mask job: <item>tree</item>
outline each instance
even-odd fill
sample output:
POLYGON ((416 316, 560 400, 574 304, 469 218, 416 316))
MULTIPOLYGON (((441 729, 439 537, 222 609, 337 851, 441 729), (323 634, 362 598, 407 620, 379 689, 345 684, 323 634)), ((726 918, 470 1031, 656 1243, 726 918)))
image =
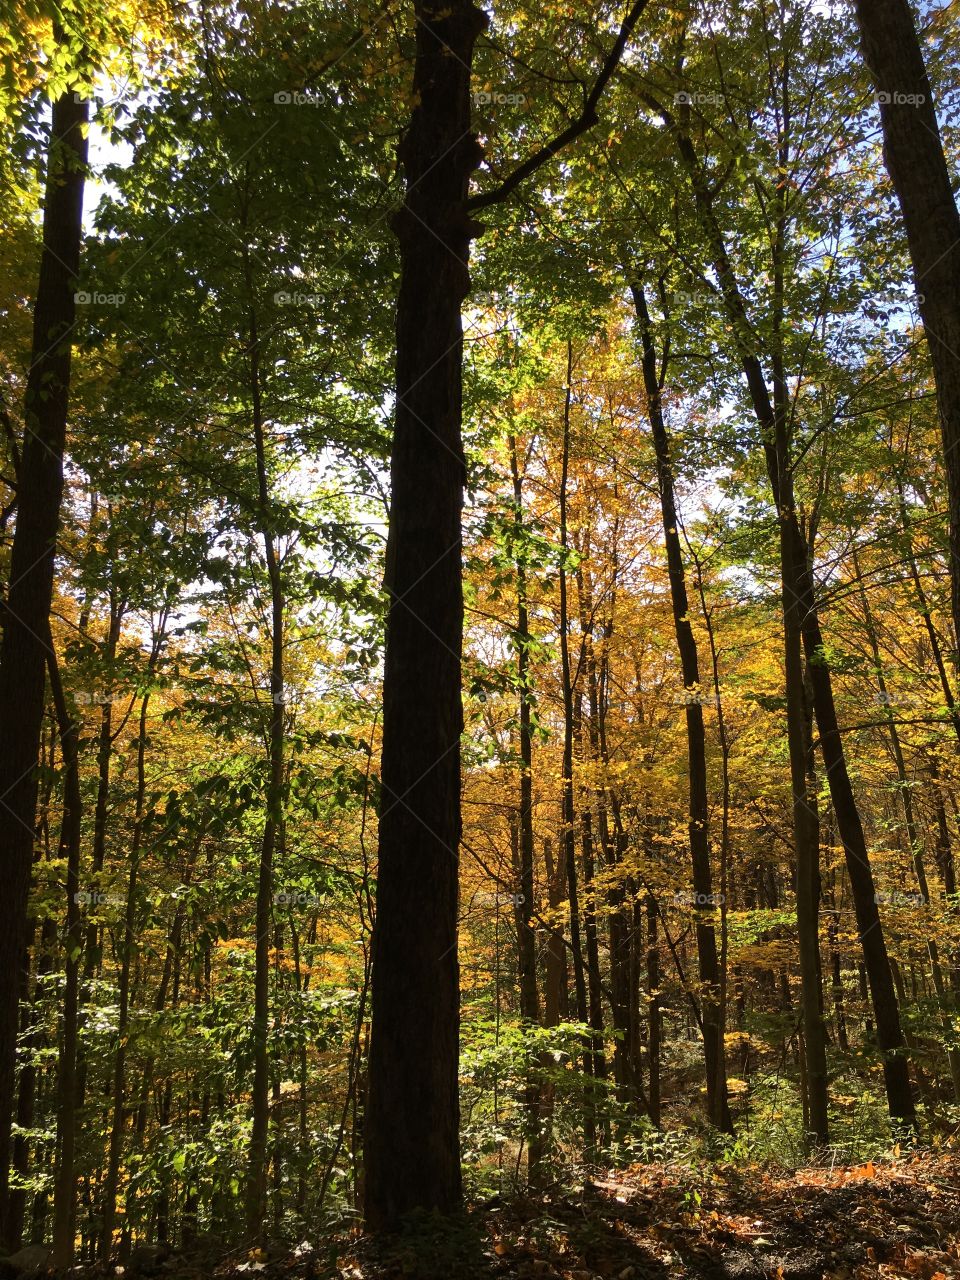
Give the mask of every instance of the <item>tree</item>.
POLYGON ((949 502, 953 631, 960 637, 960 354, 960 301, 957 296, 957 267, 960 250, 960 217, 943 148, 934 97, 909 0, 859 0, 855 7, 865 62, 876 88, 884 139, 884 158, 899 202, 914 273, 918 306, 930 352, 936 388, 949 502))
MULTIPOLYGON (((2 877, 9 918, 0 943, 0 961, 6 974, 20 974, 25 962, 27 900, 32 866, 37 796, 37 766, 44 707, 50 609, 61 504, 73 330, 76 313, 75 290, 80 261, 82 207, 87 155, 87 100, 72 82, 58 93, 51 110, 41 258, 34 313, 32 354, 24 404, 25 431, 17 477, 17 517, 3 617, 3 635, 0 659, 0 846, 3 850, 2 877)), ((0 1224, 5 1242, 12 1240, 8 1209, 8 1174, 14 1097, 19 981, 6 981, 0 1006, 0 1224)))
POLYGON ((442 9, 415 0, 414 109, 399 152, 406 179, 405 201, 394 222, 402 259, 397 311, 396 412, 391 462, 391 510, 385 581, 389 600, 386 635, 377 920, 373 941, 372 1018, 367 1115, 365 1213, 371 1227, 390 1227, 414 1207, 452 1211, 460 1201, 457 1078, 458 989, 456 943, 460 771, 462 603, 460 510, 466 477, 461 438, 462 302, 469 292, 469 242, 481 229, 469 209, 504 200, 520 183, 596 122, 596 107, 647 1, 637 0, 629 12, 579 117, 499 185, 468 202, 469 180, 484 154, 471 130, 471 72, 475 43, 487 19, 469 0, 457 0, 442 9))

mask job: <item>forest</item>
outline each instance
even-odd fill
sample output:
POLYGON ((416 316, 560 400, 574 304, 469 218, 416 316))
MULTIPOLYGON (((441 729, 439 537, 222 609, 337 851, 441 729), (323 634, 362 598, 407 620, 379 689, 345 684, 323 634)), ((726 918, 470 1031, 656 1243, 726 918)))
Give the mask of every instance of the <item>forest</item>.
POLYGON ((492 1277, 579 1280, 749 1276, 795 1280, 960 1277, 960 5, 951 0, 307 0, 0 0, 0 1276, 492 1277))

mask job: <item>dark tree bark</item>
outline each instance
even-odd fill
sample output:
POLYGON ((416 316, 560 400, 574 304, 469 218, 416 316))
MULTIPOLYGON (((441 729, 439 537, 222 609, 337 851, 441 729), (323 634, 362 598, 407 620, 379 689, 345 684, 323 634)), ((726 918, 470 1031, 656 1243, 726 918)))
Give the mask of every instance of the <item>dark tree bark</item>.
MULTIPOLYGON (((850 882, 877 1027, 889 1111, 893 1120, 912 1128, 916 1123, 903 1031, 877 901, 869 853, 847 763, 833 696, 832 679, 818 616, 810 549, 796 509, 785 405, 785 380, 779 351, 774 356, 774 401, 770 396, 757 344, 716 213, 713 196, 688 135, 667 115, 671 127, 676 129, 678 151, 691 183, 698 214, 709 245, 711 261, 742 366, 750 402, 759 427, 770 487, 780 526, 781 564, 785 613, 792 610, 800 622, 804 655, 822 756, 850 882)), ((813 893, 813 869, 808 867, 807 892, 813 893)))
MULTIPOLYGON (((869 645, 881 700, 884 708, 891 748, 896 768, 908 853, 913 866, 922 907, 930 906, 930 894, 926 871, 923 841, 920 834, 906 762, 895 713, 891 703, 878 634, 855 547, 853 548, 853 562, 860 593, 865 634, 869 645)), ((953 1086, 955 1101, 960 1102, 960 1052, 948 1045, 953 1033, 951 1012, 937 941, 932 935, 927 941, 927 949, 953 1086)))
POLYGON ((960 747, 960 714, 944 660, 943 649, 920 573, 914 548, 911 523, 906 502, 905 487, 902 475, 896 471, 895 478, 898 495, 898 506, 904 543, 905 561, 909 569, 916 596, 918 610, 923 619, 940 685, 957 741, 960 747))
POLYGON ((247 349, 257 487, 256 529, 263 543, 269 589, 271 654, 269 675, 271 698, 267 734, 267 767, 266 813, 261 841, 256 908, 255 973, 254 985, 252 1123, 245 1192, 246 1232, 251 1239, 261 1238, 266 1230, 270 1064, 268 1046, 270 1011, 270 961, 275 853, 283 821, 285 752, 284 665, 285 592, 272 516, 261 367, 261 338, 256 315, 250 253, 244 245, 245 283, 249 308, 247 349))
POLYGON ((652 894, 647 894, 645 902, 647 933, 646 961, 648 1044, 648 1078, 647 1087, 648 1109, 651 1122, 659 1129, 661 1121, 661 1103, 660 1058, 662 1019, 659 988, 660 982, 659 947, 657 932, 658 909, 656 901, 652 894))
POLYGON ((948 492, 951 563, 952 609, 955 636, 960 638, 960 221, 941 139, 933 96, 911 7, 907 0, 856 0, 855 7, 865 61, 877 89, 884 140, 884 159, 900 203, 916 284, 918 304, 930 352, 936 386, 948 492))
POLYGON ((406 180, 405 203, 393 220, 402 260, 397 312, 396 407, 391 464, 392 498, 385 581, 389 602, 386 635, 377 919, 372 940, 372 1022, 365 1134, 365 1218, 372 1229, 391 1227, 412 1208, 453 1210, 461 1203, 457 1085, 459 1006, 457 947, 457 881, 460 833, 460 781, 462 597, 460 521, 465 475, 462 441, 462 302, 469 290, 469 242, 481 230, 468 211, 503 201, 524 180, 598 121, 597 106, 648 0, 635 0, 577 118, 497 186, 467 201, 470 178, 483 151, 471 128, 471 72, 475 42, 488 19, 470 0, 452 0, 442 5, 414 0, 415 35, 414 107, 399 153, 406 180))
MULTIPOLYGON (((97 791, 93 817, 92 849, 89 871, 91 885, 98 889, 106 857, 113 746, 116 735, 113 726, 113 701, 108 695, 101 705, 96 755, 97 765, 97 791)), ((88 1065, 82 1032, 87 1016, 83 1001, 89 1001, 92 985, 102 959, 102 927, 95 919, 86 924, 78 1010, 80 1025, 77 1048, 76 1087, 76 1106, 79 1110, 85 1104, 88 1065)), ((116 656, 126 604, 111 585, 109 593, 109 629, 100 655, 108 676, 116 656)), ((88 604, 81 612, 81 631, 85 632, 89 621, 88 604)))
POLYGON ((459 988, 457 946, 458 861, 460 834, 461 649, 462 645, 461 513, 465 473, 461 439, 462 302, 468 291, 469 243, 479 229, 466 214, 467 184, 483 153, 471 129, 470 78, 474 44, 487 19, 469 0, 449 0, 442 8, 416 0, 415 109, 399 151, 406 178, 406 198, 393 226, 400 243, 401 278, 397 315, 397 404, 391 464, 392 498, 385 587, 389 595, 384 683, 377 914, 373 935, 372 1022, 365 1132, 365 1220, 374 1229, 390 1227, 415 1207, 450 1212, 460 1205, 458 1066, 459 988))
MULTIPOLYGON (((530 642, 526 561, 524 548, 523 483, 519 462, 516 437, 509 438, 511 476, 513 489, 513 545, 517 598, 516 648, 518 697, 518 730, 521 773, 519 813, 516 828, 516 851, 518 895, 515 913, 518 938, 518 965, 521 1015, 528 1024, 539 1023, 539 1000, 536 963, 536 940, 533 922, 534 864, 532 743, 532 694, 530 686, 530 642)), ((535 1179, 543 1152, 540 1118, 539 1085, 531 1063, 525 1088, 525 1102, 528 1118, 528 1177, 535 1179)))
POLYGON ((36 771, 44 706, 45 667, 48 654, 48 625, 63 485, 63 466, 70 377, 71 336, 75 321, 74 287, 79 267, 87 141, 83 134, 89 110, 71 89, 53 103, 43 223, 43 243, 33 323, 32 356, 25 397, 25 431, 18 477, 18 504, 0 653, 0 894, 5 904, 5 927, 0 932, 0 970, 5 976, 0 997, 0 1232, 6 1241, 8 1186, 18 1024, 19 976, 23 963, 37 793, 36 771))
POLYGON ((705 728, 697 642, 691 624, 675 492, 671 449, 662 407, 662 374, 658 366, 643 285, 631 284, 642 349, 642 371, 655 454, 675 634, 684 687, 688 780, 689 838, 699 974, 702 987, 701 1009, 707 1093, 707 1111, 710 1122, 726 1133, 733 1129, 728 1103, 724 1057, 724 1029, 721 1019, 721 978, 715 925, 716 909, 710 853, 709 812, 705 728))
MULTIPOLYGON (((559 594, 559 628, 564 728, 561 774, 561 848, 566 877, 570 918, 570 930, 577 1020, 584 1025, 588 1024, 590 1012, 584 955, 582 921, 576 853, 576 814, 573 772, 575 729, 575 680, 570 657, 567 556, 569 544, 567 509, 572 393, 573 354, 572 343, 568 341, 562 435, 561 472, 559 494, 559 526, 561 561, 558 578, 559 594)), ((591 1095, 584 1113, 585 1142, 589 1150, 596 1144, 596 1128, 591 1095)), ((595 1061, 592 1039, 584 1055, 584 1074, 592 1077, 595 1061)))
POLYGON ((79 957, 81 946, 80 878, 82 805, 78 743, 80 724, 68 708, 51 637, 48 665, 51 692, 60 738, 64 770, 64 802, 59 854, 66 864, 65 977, 62 1019, 62 1036, 57 1066, 56 1127, 57 1134, 54 1181, 53 1259, 56 1266, 66 1268, 72 1265, 75 1239, 76 1193, 75 1156, 77 1120, 76 1083, 79 1018, 79 957))

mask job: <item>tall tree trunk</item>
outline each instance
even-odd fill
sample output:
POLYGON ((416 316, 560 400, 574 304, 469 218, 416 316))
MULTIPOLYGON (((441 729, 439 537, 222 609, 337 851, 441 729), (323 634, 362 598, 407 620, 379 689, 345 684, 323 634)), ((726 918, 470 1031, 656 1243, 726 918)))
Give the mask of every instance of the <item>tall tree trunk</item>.
MULTIPOLYGON (((100 704, 100 724, 97 739, 97 789, 93 818, 93 830, 90 869, 90 883, 95 892, 100 889, 100 877, 105 864, 113 746, 114 741, 112 684, 108 677, 105 700, 100 704)), ((93 918, 87 925, 84 943, 79 1015, 81 1034, 87 1016, 83 1002, 90 1000, 91 987, 102 960, 101 948, 102 926, 93 918)), ((112 586, 109 595, 109 627, 101 658, 108 676, 117 652, 126 605, 119 600, 112 586)), ((87 1080, 87 1060, 82 1033, 79 1039, 76 1075, 76 1108, 81 1109, 85 1103, 87 1080)))
MULTIPOLYGON (((127 1043, 131 990, 131 966, 134 949, 136 910, 136 895, 142 849, 146 793, 146 762, 149 691, 141 699, 136 750, 136 790, 131 840, 118 995, 118 1021, 116 1047, 113 1064, 112 1093, 113 1108, 102 1207, 101 1260, 108 1264, 112 1251, 124 1132, 127 1114, 126 1087, 127 1043)), ((164 644, 169 609, 164 608, 154 633, 147 672, 152 676, 164 644)), ((126 1228, 130 1219, 127 1213, 123 1224, 126 1228)))
POLYGON ((416 46, 413 114, 399 151, 406 178, 405 202, 393 223, 400 244, 401 274, 397 312, 396 413, 391 462, 391 506, 385 586, 389 596, 384 683, 377 913, 372 942, 372 1020, 365 1132, 365 1217, 371 1229, 390 1227, 413 1208, 453 1211, 460 1203, 458 1068, 459 978, 457 948, 462 644, 461 511, 465 473, 461 437, 462 395, 462 330, 460 306, 469 289, 469 243, 478 229, 466 213, 467 186, 483 152, 471 130, 470 81, 474 44, 487 19, 471 0, 451 0, 441 8, 415 0, 416 46))
POLYGON ((911 523, 907 508, 904 483, 899 471, 895 476, 901 525, 905 544, 906 560, 916 595, 918 609, 923 619, 945 704, 949 712, 955 735, 960 747, 960 714, 947 670, 939 635, 934 622, 933 613, 924 588, 914 549, 911 523))
POLYGON ((261 843, 256 913, 255 972, 254 984, 252 1121, 245 1193, 246 1226, 249 1239, 261 1239, 266 1229, 270 1065, 268 1047, 270 1008, 270 960, 275 848, 283 820, 285 707, 284 702, 284 619, 285 603, 282 574, 273 523, 262 395, 261 342, 256 313, 249 250, 244 246, 245 281, 249 306, 248 331, 249 379, 257 481, 257 526, 263 545, 269 586, 271 643, 270 674, 271 702, 267 743, 268 775, 266 813, 261 843))
POLYGON ((44 707, 45 666, 48 654, 48 627, 63 484, 63 463, 70 378, 71 333, 75 323, 74 287, 79 268, 88 109, 72 88, 53 102, 39 278, 34 311, 31 362, 25 397, 25 432, 18 476, 18 504, 0 653, 0 890, 5 906, 5 927, 0 932, 0 972, 6 975, 0 999, 0 1236, 5 1244, 9 1225, 7 1209, 18 1026, 19 976, 23 963, 37 793, 37 764, 44 707))
POLYGON ((721 979, 715 926, 716 910, 710 852, 706 743, 698 649, 691 623, 680 535, 670 443, 662 408, 662 372, 658 367, 648 309, 642 285, 630 284, 641 338, 643 375, 648 414, 654 446, 675 633, 684 687, 688 782, 688 823, 699 974, 702 988, 701 1006, 708 1120, 722 1131, 733 1132, 728 1102, 724 1056, 724 1030, 721 1020, 721 979))
MULTIPOLYGON (((922 904, 925 908, 931 904, 925 865, 923 845, 917 823, 906 763, 895 714, 891 702, 882 660, 878 635, 860 567, 859 558, 854 547, 853 562, 859 586, 865 631, 870 648, 882 703, 884 707, 891 747, 897 772, 904 822, 904 830, 922 904)), ((949 1041, 954 1033, 937 941, 932 936, 927 939, 927 949, 945 1043, 949 1041)), ((960 1051, 947 1045, 946 1052, 954 1089, 955 1100, 960 1102, 960 1051)))
POLYGON ((137 752, 137 787, 136 812, 131 843, 118 990, 118 1024, 111 1085, 112 1097, 112 1112, 102 1205, 102 1220, 100 1246, 100 1259, 107 1264, 112 1254, 126 1109, 126 1043, 130 1002, 130 966, 133 943, 137 881, 139 869, 145 779, 143 758, 148 694, 141 702, 140 731, 137 752))
POLYGON ((918 305, 929 346, 937 393, 948 494, 953 622, 955 637, 960 637, 960 285, 960 221, 913 12, 908 0, 856 0, 855 7, 865 61, 877 90, 884 141, 884 159, 899 201, 915 277, 918 305))
POLYGON ((784 602, 799 615, 815 718, 839 836, 843 845, 876 1021, 890 1116, 911 1128, 916 1122, 902 1027, 877 903, 871 864, 849 771, 834 702, 831 676, 817 611, 810 551, 796 511, 787 424, 781 408, 786 399, 782 371, 775 379, 777 407, 771 401, 757 345, 714 207, 714 198, 688 135, 677 129, 678 150, 692 185, 697 211, 710 246, 712 264, 740 358, 752 407, 760 429, 771 492, 780 525, 784 602))
POLYGON ((659 947, 657 932, 658 910, 657 902, 652 893, 647 893, 645 901, 647 932, 646 960, 648 1039, 648 1080, 647 1087, 648 1109, 651 1122, 659 1129, 661 1121, 661 1100, 660 1059, 662 1020, 660 996, 660 980, 659 947))
MULTIPOLYGON (((519 463, 516 437, 512 436, 508 440, 513 494, 513 552, 516 580, 517 604, 516 641, 518 701, 518 726, 520 765, 520 800, 517 827, 518 898, 515 914, 518 937, 518 959, 521 1017, 531 1026, 539 1023, 539 1000, 537 983, 535 933, 533 923, 534 899, 534 852, 532 742, 532 695, 530 685, 530 641, 523 511, 523 483, 519 463)), ((537 1075, 531 1062, 525 1089, 525 1101, 528 1123, 528 1176, 534 1180, 543 1154, 540 1127, 540 1105, 537 1075)))
POLYGON ((56 1147, 54 1181, 53 1262, 58 1268, 65 1269, 73 1263, 75 1236, 76 1195, 75 1156, 77 1121, 76 1088, 79 1023, 79 977, 82 921, 79 901, 82 807, 78 745, 79 724, 68 708, 51 636, 48 668, 52 697, 59 730, 64 766, 64 810, 60 841, 60 856, 66 863, 65 981, 62 1020, 63 1029, 58 1060, 56 1106, 56 1147))
POLYGON ((825 661, 825 648, 813 599, 812 584, 808 582, 801 597, 805 608, 804 643, 824 766, 828 779, 837 827, 843 846, 876 1023, 878 1046, 882 1055, 886 1095, 891 1118, 911 1129, 917 1125, 904 1037, 878 905, 874 880, 863 828, 847 767, 842 739, 834 703, 830 670, 825 661))
MULTIPOLYGON (((585 1025, 589 1023, 589 1006, 582 933, 582 922, 576 853, 576 818, 573 771, 575 730, 576 726, 574 679, 570 657, 567 555, 569 550, 568 495, 573 359, 572 342, 568 341, 562 435, 561 471, 559 494, 559 527, 561 558, 558 578, 559 590, 559 628, 564 732, 561 771, 561 848, 567 883, 577 1021, 585 1025)), ((592 1088, 584 1113, 585 1142, 588 1149, 594 1149, 596 1140, 595 1099, 592 1088)), ((594 1064, 593 1038, 584 1053, 584 1073, 592 1077, 594 1064)))

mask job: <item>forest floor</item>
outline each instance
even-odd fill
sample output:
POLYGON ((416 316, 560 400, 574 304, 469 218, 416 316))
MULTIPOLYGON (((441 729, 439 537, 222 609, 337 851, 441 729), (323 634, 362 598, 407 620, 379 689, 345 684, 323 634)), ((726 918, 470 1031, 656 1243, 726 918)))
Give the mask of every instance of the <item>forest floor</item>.
POLYGON ((927 1154, 845 1168, 812 1167, 789 1173, 752 1169, 644 1165, 598 1177, 574 1192, 560 1187, 535 1197, 493 1201, 475 1209, 454 1229, 425 1221, 387 1246, 358 1235, 334 1253, 305 1251, 273 1260, 235 1260, 215 1268, 216 1276, 249 1280, 251 1272, 265 1280, 467 1280, 477 1276, 512 1280, 671 1280, 681 1277, 727 1280, 756 1277, 774 1280, 862 1280, 866 1277, 909 1277, 913 1280, 960 1279, 960 1155, 927 1154))
MULTIPOLYGON (((454 1222, 427 1216, 387 1242, 356 1232, 334 1238, 227 1255, 210 1247, 170 1254, 156 1246, 138 1246, 122 1272, 126 1280, 511 1280, 681 1280, 864 1280, 868 1277, 960 1280, 960 1153, 910 1154, 897 1159, 848 1167, 810 1167, 794 1171, 742 1166, 644 1164, 594 1177, 574 1190, 559 1185, 535 1195, 494 1199, 475 1206, 454 1222)), ((0 1276, 18 1280, 46 1273, 44 1250, 32 1245, 35 1266, 22 1269, 0 1259, 0 1276)), ((106 1280, 105 1270, 80 1267, 70 1273, 71 1280, 106 1280)))

